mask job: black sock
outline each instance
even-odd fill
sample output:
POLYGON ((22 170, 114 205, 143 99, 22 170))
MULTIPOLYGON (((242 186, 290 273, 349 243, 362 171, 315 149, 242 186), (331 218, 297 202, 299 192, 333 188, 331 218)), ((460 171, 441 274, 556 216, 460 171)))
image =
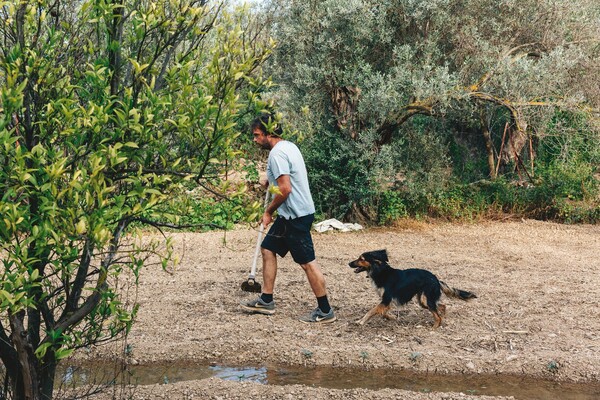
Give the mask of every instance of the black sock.
POLYGON ((269 303, 273 301, 273 294, 268 294, 262 293, 261 296, 262 301, 266 303, 269 303))
POLYGON ((325 295, 326 296, 318 297, 317 298, 318 306, 321 311, 326 314, 331 310, 330 304, 329 304, 327 296, 325 295))

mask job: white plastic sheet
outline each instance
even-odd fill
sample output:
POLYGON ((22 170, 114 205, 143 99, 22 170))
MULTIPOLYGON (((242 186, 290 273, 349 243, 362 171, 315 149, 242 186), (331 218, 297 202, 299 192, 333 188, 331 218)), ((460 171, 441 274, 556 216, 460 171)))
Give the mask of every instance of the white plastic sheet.
POLYGON ((344 223, 336 219, 328 219, 313 225, 314 230, 320 233, 329 231, 336 230, 343 232, 355 231, 363 229, 362 225, 355 223, 344 223))

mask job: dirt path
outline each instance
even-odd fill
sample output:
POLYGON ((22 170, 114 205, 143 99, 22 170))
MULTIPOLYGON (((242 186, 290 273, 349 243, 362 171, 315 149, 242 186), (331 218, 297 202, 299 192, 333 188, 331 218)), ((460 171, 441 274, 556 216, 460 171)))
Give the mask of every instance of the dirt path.
MULTIPOLYGON (((141 305, 138 319, 129 338, 134 362, 139 364, 177 362, 259 365, 264 364, 351 367, 372 371, 377 368, 408 369, 432 373, 513 374, 568 381, 589 382, 598 380, 600 367, 600 325, 597 301, 600 294, 600 226, 572 226, 528 221, 502 223, 413 225, 403 229, 374 229, 350 233, 314 233, 318 260, 325 274, 332 304, 339 320, 328 326, 307 326, 296 319, 316 305, 302 270, 288 257, 280 261, 276 290, 277 313, 271 316, 245 314, 238 307, 239 302, 252 296, 240 290, 240 285, 248 276, 256 238, 254 230, 238 230, 229 233, 175 234, 175 241, 183 259, 172 276, 157 267, 148 268, 142 275, 138 298, 141 305), (347 263, 364 251, 387 247, 393 267, 429 269, 452 286, 475 292, 480 298, 468 303, 447 299, 447 319, 440 329, 433 331, 431 314, 412 303, 395 311, 398 321, 389 321, 376 317, 362 327, 354 323, 379 301, 377 295, 364 275, 353 274, 347 263)), ((261 398, 368 399, 391 398, 420 399, 451 399, 449 394, 422 394, 389 389, 377 392, 362 390, 339 391, 306 387, 259 385, 210 379, 139 389, 135 398, 261 398)), ((100 351, 89 354, 93 358, 99 357, 100 351)))

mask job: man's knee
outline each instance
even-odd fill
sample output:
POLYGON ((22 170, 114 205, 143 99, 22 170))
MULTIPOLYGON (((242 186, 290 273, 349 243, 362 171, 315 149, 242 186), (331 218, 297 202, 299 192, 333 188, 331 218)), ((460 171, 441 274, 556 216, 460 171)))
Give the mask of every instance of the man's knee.
POLYGON ((261 247, 260 249, 263 257, 276 257, 276 255, 274 251, 267 249, 263 247, 261 247))
POLYGON ((315 260, 312 261, 307 263, 301 264, 300 265, 304 270, 306 272, 314 272, 312 271, 318 270, 318 266, 315 260))

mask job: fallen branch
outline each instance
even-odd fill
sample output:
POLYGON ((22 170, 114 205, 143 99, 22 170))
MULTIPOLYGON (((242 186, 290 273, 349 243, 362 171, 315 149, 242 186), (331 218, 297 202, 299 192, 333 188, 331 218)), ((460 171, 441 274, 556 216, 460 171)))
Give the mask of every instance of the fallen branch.
POLYGON ((510 330, 506 330, 502 332, 506 334, 527 334, 530 332, 528 331, 524 331, 510 330))
POLYGON ((380 337, 386 341, 387 341, 387 344, 391 344, 395 342, 395 340, 393 340, 383 335, 380 335, 380 337))

